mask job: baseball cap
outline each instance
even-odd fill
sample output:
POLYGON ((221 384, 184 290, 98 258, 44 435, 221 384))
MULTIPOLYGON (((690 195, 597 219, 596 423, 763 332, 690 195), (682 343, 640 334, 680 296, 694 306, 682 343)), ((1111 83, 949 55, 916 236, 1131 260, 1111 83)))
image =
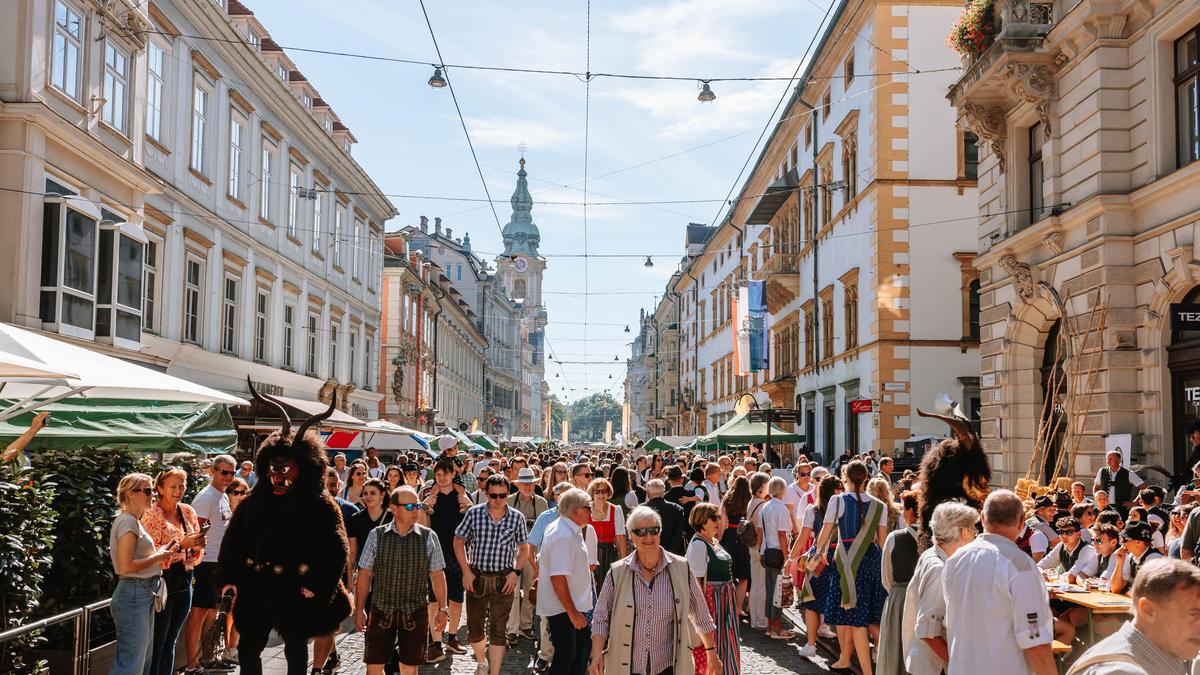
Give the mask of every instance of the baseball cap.
POLYGON ((1122 534, 1128 540, 1139 541, 1150 544, 1153 539, 1153 528, 1149 523, 1140 521, 1127 522, 1122 534))
POLYGON ((516 480, 517 483, 527 483, 531 484, 536 482, 536 478, 532 469, 528 467, 519 470, 518 476, 516 480))

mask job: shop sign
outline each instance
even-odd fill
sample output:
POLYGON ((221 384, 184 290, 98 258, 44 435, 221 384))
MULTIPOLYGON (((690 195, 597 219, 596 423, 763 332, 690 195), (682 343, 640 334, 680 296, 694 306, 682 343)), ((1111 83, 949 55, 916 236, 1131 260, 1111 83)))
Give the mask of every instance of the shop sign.
POLYGON ((1171 325, 1173 330, 1179 330, 1200 331, 1200 304, 1184 303, 1171 304, 1171 325))
POLYGON ((873 412, 873 401, 870 399, 850 400, 850 412, 853 414, 867 414, 873 412))
POLYGON ((902 392, 906 390, 906 383, 902 382, 884 382, 883 387, 885 391, 898 392, 902 392))

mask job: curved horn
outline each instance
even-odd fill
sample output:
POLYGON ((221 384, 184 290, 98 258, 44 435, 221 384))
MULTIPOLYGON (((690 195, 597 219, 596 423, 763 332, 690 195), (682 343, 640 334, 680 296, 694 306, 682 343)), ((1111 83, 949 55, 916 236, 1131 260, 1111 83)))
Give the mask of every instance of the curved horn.
POLYGON ((277 401, 261 395, 256 389, 247 375, 247 384, 253 399, 274 409, 281 420, 281 436, 286 438, 290 434, 291 421, 283 405, 277 401))
POLYGON ((960 444, 969 444, 974 443, 976 437, 969 421, 957 417, 945 416, 934 413, 928 413, 917 408, 918 415, 929 418, 937 419, 945 423, 950 427, 953 434, 960 444))
POLYGON ((309 428, 320 423, 331 416, 335 410, 336 406, 336 394, 331 400, 329 407, 326 411, 309 417, 303 422, 297 432, 295 437, 297 441, 303 439, 304 435, 309 428))

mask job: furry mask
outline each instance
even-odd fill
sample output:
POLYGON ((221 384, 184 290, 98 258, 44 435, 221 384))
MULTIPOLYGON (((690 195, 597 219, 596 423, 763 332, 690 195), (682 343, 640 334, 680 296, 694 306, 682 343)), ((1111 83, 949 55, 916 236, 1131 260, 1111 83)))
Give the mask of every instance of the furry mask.
POLYGON ((991 471, 987 456, 969 420, 958 415, 945 416, 917 410, 919 415, 941 420, 949 426, 955 438, 945 440, 929 450, 922 459, 919 478, 922 488, 919 498, 920 539, 922 549, 928 546, 930 541, 929 526, 933 511, 940 502, 955 500, 963 501, 979 510, 990 490, 991 471))
POLYGON ((331 416, 335 408, 334 402, 324 412, 308 417, 293 435, 291 428, 291 421, 285 409, 279 402, 258 393, 248 379, 248 386, 253 399, 273 409, 281 418, 281 428, 267 436, 260 445, 256 457, 256 473, 263 478, 255 486, 254 491, 281 497, 295 493, 318 494, 324 489, 323 482, 326 465, 326 456, 324 446, 315 430, 320 422, 331 416))

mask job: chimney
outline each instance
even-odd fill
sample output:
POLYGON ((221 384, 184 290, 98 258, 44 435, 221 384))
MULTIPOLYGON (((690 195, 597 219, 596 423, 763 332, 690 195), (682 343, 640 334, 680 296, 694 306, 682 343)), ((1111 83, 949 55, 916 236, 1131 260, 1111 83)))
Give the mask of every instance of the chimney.
POLYGON ((428 233, 428 218, 422 214, 420 217, 420 223, 419 227, 422 233, 428 233))
POLYGON ((439 216, 434 218, 435 226, 435 232, 438 236, 442 234, 442 220, 439 216))
POLYGON ((447 239, 452 239, 452 229, 448 227, 447 227, 444 232, 447 239))

